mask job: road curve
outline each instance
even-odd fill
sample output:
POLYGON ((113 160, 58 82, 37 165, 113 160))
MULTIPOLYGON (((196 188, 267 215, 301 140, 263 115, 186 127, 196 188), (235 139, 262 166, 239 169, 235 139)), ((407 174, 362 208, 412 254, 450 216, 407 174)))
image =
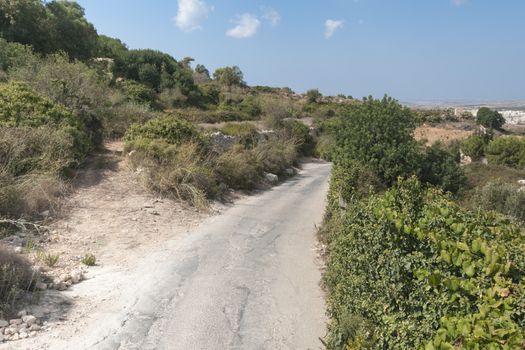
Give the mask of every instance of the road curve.
POLYGON ((163 245, 162 250, 145 258, 134 270, 125 272, 129 281, 118 288, 118 296, 112 309, 99 310, 99 314, 92 316, 93 322, 78 335, 50 343, 46 347, 56 349, 177 349, 185 350, 262 349, 322 349, 319 338, 324 336, 326 319, 323 294, 319 285, 321 276, 316 258, 315 224, 320 223, 323 215, 331 165, 323 162, 306 163, 297 176, 270 190, 242 199, 221 214, 206 221, 196 230, 163 245))

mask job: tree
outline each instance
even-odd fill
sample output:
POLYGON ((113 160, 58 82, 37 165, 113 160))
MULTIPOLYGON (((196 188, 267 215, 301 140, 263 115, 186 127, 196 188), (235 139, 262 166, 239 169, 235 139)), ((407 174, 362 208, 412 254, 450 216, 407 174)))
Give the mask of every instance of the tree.
POLYGON ((85 14, 84 10, 77 2, 63 1, 54 1, 47 4, 46 7, 48 9, 51 27, 52 51, 55 52, 61 50, 67 52, 70 58, 79 59, 88 59, 94 56, 98 44, 97 40, 98 36, 97 32, 93 25, 86 20, 84 16, 85 14))
POLYGON ((395 100, 386 96, 381 100, 377 100, 370 97, 364 99, 362 103, 352 107, 347 114, 341 117, 340 122, 335 132, 337 149, 336 154, 336 163, 354 160, 366 165, 375 172, 384 184, 390 185, 396 181, 399 176, 406 177, 417 173, 421 157, 418 151, 418 146, 412 135, 416 125, 416 119, 409 108, 403 107, 395 100))
POLYGON ((21 43, 27 45, 31 45, 39 52, 49 52, 48 48, 49 42, 49 30, 48 13, 40 0, 20 0, 16 1, 6 0, 0 0, 0 36, 7 40, 21 43))
POLYGON ((318 89, 311 89, 306 92, 306 96, 308 103, 317 103, 321 99, 322 95, 318 89))
POLYGON ((103 35, 99 35, 98 40, 96 54, 97 57, 112 58, 114 59, 118 57, 122 57, 128 49, 126 45, 121 40, 103 35))
POLYGON ((243 86, 246 84, 243 79, 244 79, 243 73, 238 66, 233 66, 231 67, 227 67, 219 68, 215 71, 213 75, 215 80, 221 84, 229 87, 234 85, 243 86))
POLYGON ((486 107, 483 107, 478 110, 477 117, 477 123, 487 128, 496 129, 500 129, 506 122, 503 116, 499 112, 490 109, 486 107))

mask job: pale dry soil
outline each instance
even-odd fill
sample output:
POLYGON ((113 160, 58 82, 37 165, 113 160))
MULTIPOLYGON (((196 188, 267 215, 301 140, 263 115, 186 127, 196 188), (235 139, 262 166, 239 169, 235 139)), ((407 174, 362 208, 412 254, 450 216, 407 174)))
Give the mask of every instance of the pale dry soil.
POLYGON ((60 268, 78 267, 80 256, 87 252, 95 253, 98 265, 87 269, 87 279, 64 292, 44 291, 40 304, 29 309, 31 313, 48 321, 52 328, 34 338, 1 344, 0 349, 281 349, 320 349, 326 326, 324 296, 319 283, 321 279, 319 249, 315 236, 315 225, 322 221, 331 164, 318 161, 306 162, 297 176, 267 191, 239 198, 231 205, 214 205, 209 213, 199 213, 174 201, 157 198, 143 188, 120 154, 122 144, 112 143, 107 146, 108 152, 94 159, 79 177, 78 188, 66 205, 65 214, 53 224, 54 235, 47 249, 61 254, 60 268))

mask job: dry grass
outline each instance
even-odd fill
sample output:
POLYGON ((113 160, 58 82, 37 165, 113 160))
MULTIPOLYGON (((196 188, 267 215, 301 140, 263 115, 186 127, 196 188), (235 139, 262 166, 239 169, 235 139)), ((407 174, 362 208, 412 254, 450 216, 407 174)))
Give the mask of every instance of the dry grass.
POLYGON ((7 248, 0 246, 0 318, 6 317, 12 310, 16 301, 22 296, 24 292, 31 290, 38 278, 38 274, 33 270, 29 261, 18 255, 8 250, 7 248))
POLYGON ((466 139, 475 132, 471 130, 467 130, 455 129, 451 127, 421 126, 415 129, 414 135, 415 139, 419 141, 425 140, 427 145, 431 145, 437 142, 441 142, 446 144, 455 141, 461 141, 466 139))

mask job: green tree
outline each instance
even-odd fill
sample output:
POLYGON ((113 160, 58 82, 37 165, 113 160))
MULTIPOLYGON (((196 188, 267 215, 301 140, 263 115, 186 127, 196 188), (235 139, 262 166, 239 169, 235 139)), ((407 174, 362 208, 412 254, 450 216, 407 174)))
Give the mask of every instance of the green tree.
POLYGON ((478 124, 488 128, 495 129, 500 129, 506 122, 503 116, 499 112, 490 109, 486 107, 483 107, 478 110, 477 116, 477 120, 478 124))
POLYGON ((50 26, 48 12, 40 0, 0 0, 0 36, 7 40, 33 46, 37 52, 50 52, 49 47, 50 35, 49 37, 50 26))
POLYGON ((424 152, 421 164, 420 174, 419 176, 422 181, 440 187, 446 191, 454 193, 458 192, 462 186, 466 183, 466 177, 458 162, 458 155, 449 153, 440 143, 434 143, 431 147, 427 147, 424 152))
POLYGON ((341 117, 339 125, 335 128, 336 144, 337 148, 335 161, 354 160, 366 165, 376 173, 383 183, 389 185, 395 182, 399 176, 405 177, 418 173, 421 157, 418 151, 418 146, 412 135, 416 125, 416 120, 410 109, 403 107, 395 100, 386 96, 381 100, 377 100, 370 97, 364 99, 362 103, 354 105, 347 113, 341 117))
POLYGON ((126 45, 122 41, 118 39, 109 37, 104 35, 100 35, 97 40, 97 46, 96 55, 97 57, 112 58, 114 59, 118 57, 122 57, 128 49, 126 45))
POLYGON ((65 51, 71 58, 78 59, 88 59, 94 56, 98 43, 98 35, 93 25, 86 20, 84 10, 78 3, 70 1, 54 1, 47 4, 46 7, 48 9, 51 27, 52 51, 65 51))
POLYGON ((243 79, 244 79, 243 73, 238 66, 234 66, 228 67, 219 68, 215 71, 213 75, 215 80, 221 84, 229 87, 235 85, 239 86, 243 86, 246 84, 243 79))

